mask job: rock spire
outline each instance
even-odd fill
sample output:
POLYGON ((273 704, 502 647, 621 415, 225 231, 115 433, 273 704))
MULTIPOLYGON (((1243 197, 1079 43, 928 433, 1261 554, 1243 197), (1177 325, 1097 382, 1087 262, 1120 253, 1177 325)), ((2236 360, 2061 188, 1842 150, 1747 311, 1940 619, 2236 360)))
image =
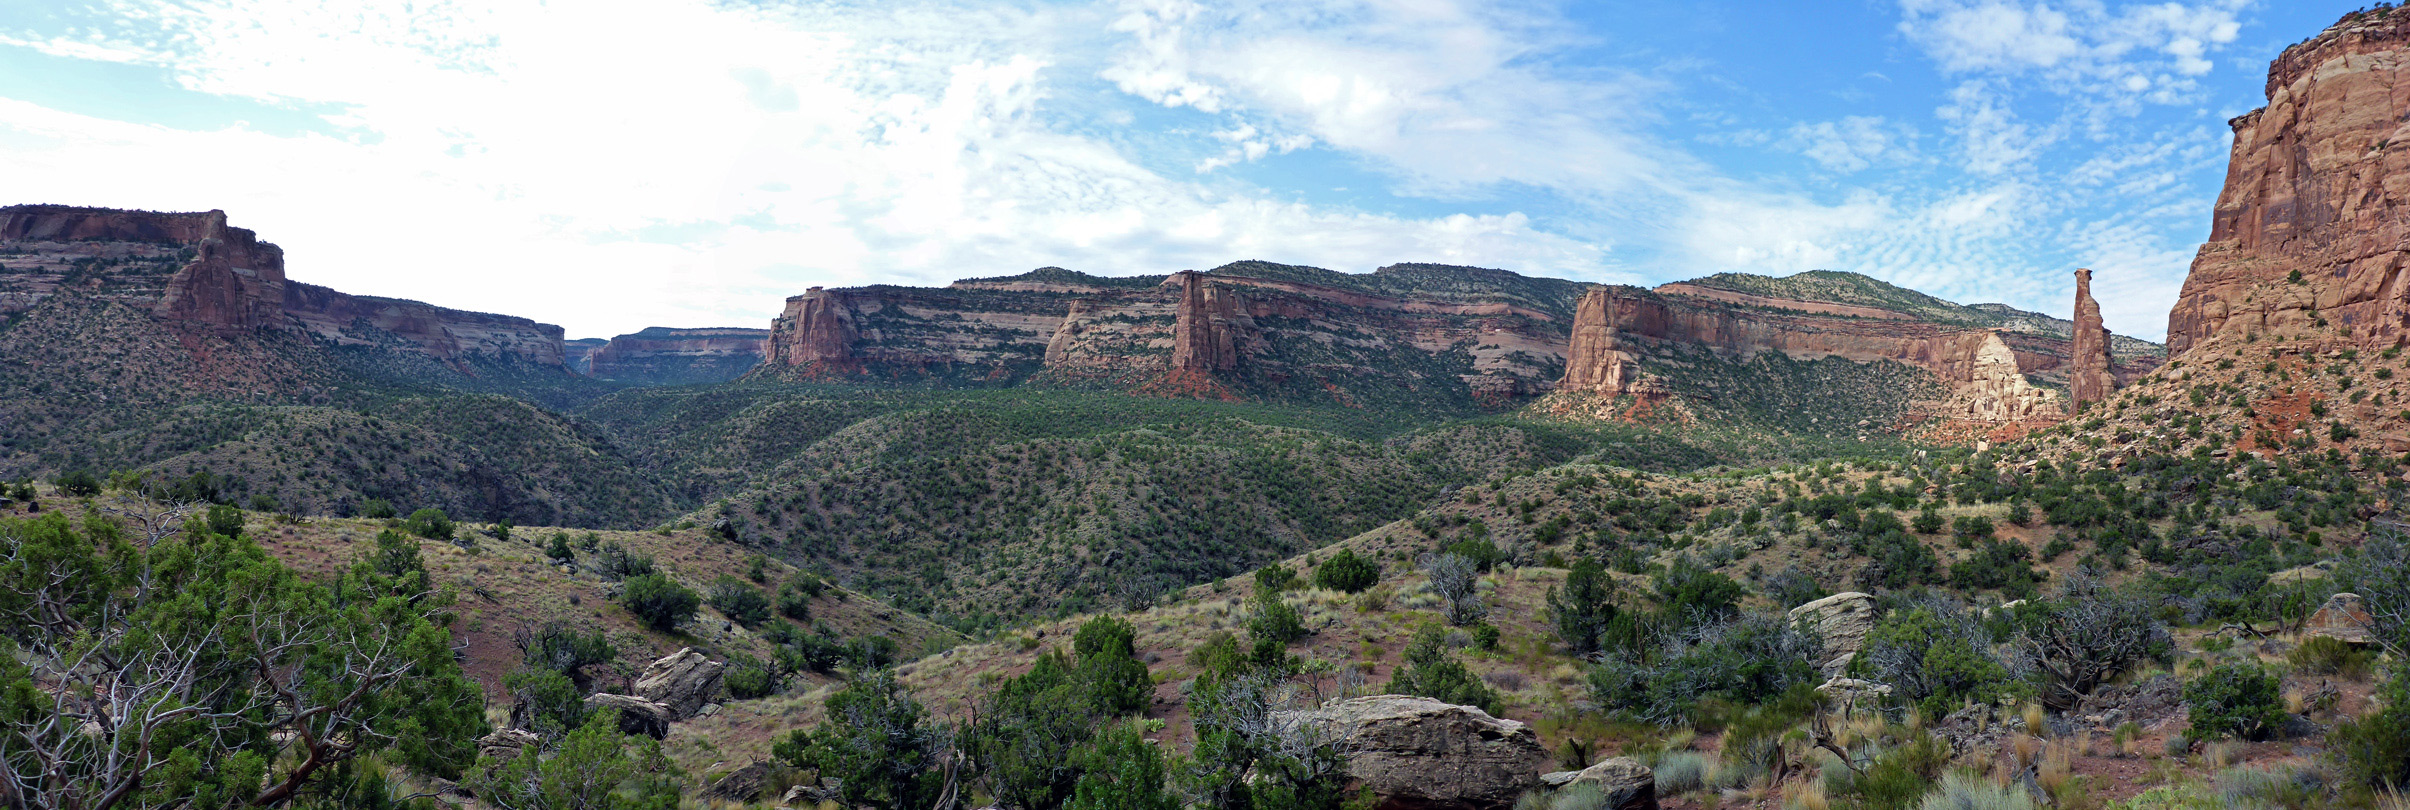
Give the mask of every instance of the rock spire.
POLYGON ((2074 407, 2079 409, 2090 403, 2105 399, 2114 389, 2114 379, 2110 371, 2111 359, 2108 335, 2103 325, 2099 306, 2090 293, 2091 270, 2078 268, 2075 272, 2076 286, 2073 320, 2074 324, 2069 377, 2070 393, 2074 407))

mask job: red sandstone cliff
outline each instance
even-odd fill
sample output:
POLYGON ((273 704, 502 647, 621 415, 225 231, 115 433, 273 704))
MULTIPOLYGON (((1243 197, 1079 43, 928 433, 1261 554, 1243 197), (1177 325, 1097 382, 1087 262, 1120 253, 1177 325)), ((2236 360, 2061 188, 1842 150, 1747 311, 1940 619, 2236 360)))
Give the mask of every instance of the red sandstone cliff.
POLYGON ((1605 287, 1591 289, 1577 308, 1561 390, 1571 394, 1663 393, 1640 376, 1638 359, 1647 354, 1649 345, 1690 344, 1742 356, 1772 350, 1803 359, 1833 356, 1857 362, 1895 361, 1931 372, 1947 392, 1942 400, 1927 404, 1928 415, 1944 419, 1988 423, 2048 422, 2064 418, 2064 409, 2052 393, 2029 384, 2021 357, 1996 329, 1952 329, 1918 320, 1848 313, 1849 318, 1823 315, 1817 302, 1779 300, 1731 294, 1691 295, 1692 286, 1672 283, 1649 294, 1623 294, 1605 287))
POLYGON ((860 364, 852 351, 856 335, 842 293, 812 287, 803 295, 788 298, 783 312, 773 323, 766 362, 776 365, 801 368, 809 371, 843 373, 860 371, 860 364))
POLYGON ((2351 15, 2310 40, 2287 49, 2271 64, 2264 108, 2231 120, 2234 137, 2228 174, 2216 208, 2209 241, 2201 247, 2168 321, 2170 358, 2224 336, 2281 335, 2364 346, 2401 344, 2410 320, 2410 294, 2400 279, 2406 248, 2410 248, 2410 138, 2410 64, 2403 49, 2410 41, 2410 12, 2382 9, 2351 15))
POLYGON ((2099 306, 2090 293, 2091 270, 2078 268, 2075 272, 2076 286, 2074 313, 2075 332, 2073 336, 2069 378, 2070 398, 2075 408, 2106 398, 2114 389, 2108 335, 2103 324, 2099 306))
POLYGON ((1619 327, 1617 297, 1613 287, 1599 286, 1586 292, 1577 307, 1569 342, 1565 375, 1559 385, 1560 390, 1589 392, 1612 396, 1626 393, 1636 374, 1632 366, 1636 358, 1623 348, 1617 337, 1619 327))
POLYGON ((658 327, 615 337, 588 356, 586 373, 599 378, 632 381, 674 382, 710 382, 736 378, 762 361, 766 353, 765 344, 771 333, 765 329, 732 327, 680 329, 658 327))
POLYGON ((1239 364, 1239 332, 1251 326, 1241 297, 1234 289, 1211 283, 1202 273, 1184 271, 1174 276, 1180 296, 1174 329, 1174 341, 1170 366, 1175 371, 1211 373, 1231 370, 1239 364))
POLYGON ((0 281, 0 312, 26 309, 59 292, 58 286, 74 263, 93 259, 123 272, 104 272, 95 294, 148 308, 160 321, 227 334, 275 330, 304 333, 325 341, 349 345, 394 345, 393 337, 448 363, 478 357, 563 366, 562 329, 523 318, 455 310, 414 301, 351 295, 324 287, 287 281, 283 251, 247 229, 230 227, 223 211, 176 213, 38 205, 0 206, 0 240, 27 258, 23 270, 0 281), (162 283, 138 268, 170 260, 182 248, 192 255, 162 283))

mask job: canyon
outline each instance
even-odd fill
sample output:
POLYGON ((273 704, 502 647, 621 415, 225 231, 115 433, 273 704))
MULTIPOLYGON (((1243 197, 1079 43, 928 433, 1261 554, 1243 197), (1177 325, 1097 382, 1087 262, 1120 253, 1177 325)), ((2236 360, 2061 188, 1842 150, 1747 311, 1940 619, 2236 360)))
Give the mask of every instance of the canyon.
POLYGON ((1253 261, 1159 276, 1104 278, 1051 267, 1020 276, 960 281, 945 288, 815 288, 791 299, 773 326, 762 375, 793 378, 952 379, 967 384, 1011 385, 1025 382, 1124 389, 1143 393, 1360 405, 1384 399, 1433 396, 1491 410, 1517 407, 1551 393, 1612 397, 1677 393, 1643 369, 1669 346, 1702 348, 1741 360, 1772 351, 1800 361, 1832 356, 1858 363, 1897 362, 1931 375, 1945 393, 1923 409, 1932 418, 1990 424, 2044 424, 2067 416, 2069 401, 2059 390, 2079 377, 2104 386, 2140 377, 2159 363, 2157 346, 2098 331, 2096 305, 2087 322, 2071 323, 1995 305, 1967 308, 1851 274, 1831 274, 1827 285, 1872 291, 1874 303, 1749 291, 1781 280, 1735 276, 1670 283, 1651 289, 1594 286, 1482 268, 1395 264, 1363 275, 1253 261), (1884 296, 1917 304, 1883 307, 1884 296), (2111 360, 2112 338, 2124 350, 2111 360))
POLYGON ((763 360, 769 329, 732 327, 690 328, 650 327, 638 332, 616 336, 606 341, 586 340, 573 342, 568 354, 571 369, 599 379, 636 384, 669 385, 716 383, 740 378, 763 360))
POLYGON ((246 229, 229 226, 224 211, 173 213, 38 205, 0 207, 0 317, 23 313, 61 295, 108 301, 146 309, 163 323, 223 335, 269 332, 292 332, 342 346, 372 346, 417 353, 455 365, 474 359, 519 363, 565 370, 561 328, 520 317, 464 311, 407 300, 355 295, 287 279, 283 250, 246 229))

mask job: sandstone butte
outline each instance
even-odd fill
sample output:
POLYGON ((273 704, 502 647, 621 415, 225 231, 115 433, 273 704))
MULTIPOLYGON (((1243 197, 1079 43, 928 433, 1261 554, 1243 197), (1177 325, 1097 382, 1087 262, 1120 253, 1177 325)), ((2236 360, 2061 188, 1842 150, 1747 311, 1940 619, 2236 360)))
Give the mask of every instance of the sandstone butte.
POLYGON ((344 345, 384 345, 390 342, 362 334, 355 327, 363 323, 397 338, 408 348, 454 364, 477 356, 565 369, 561 328, 522 318, 449 309, 413 301, 352 295, 287 279, 283 251, 246 228, 229 227, 224 211, 171 213, 42 205, 0 206, 0 241, 15 250, 11 265, 21 270, 0 278, 0 315, 28 309, 54 295, 73 262, 82 258, 151 255, 174 248, 190 249, 193 256, 161 285, 133 278, 118 286, 152 297, 142 302, 162 321, 223 334, 270 331, 299 332, 344 345))
POLYGON ((2227 178, 2215 209, 2209 239, 2199 250, 2167 323, 2170 357, 2213 347, 2221 353, 2246 344, 2282 338, 2311 349, 2397 347, 2410 320, 2410 294, 2400 276, 2410 233, 2403 215, 2410 196, 2410 72, 2400 49, 2410 38, 2410 14, 2354 13, 2319 35, 2285 50, 2272 62, 2265 88, 2267 106, 2230 120, 2234 135, 2227 178))

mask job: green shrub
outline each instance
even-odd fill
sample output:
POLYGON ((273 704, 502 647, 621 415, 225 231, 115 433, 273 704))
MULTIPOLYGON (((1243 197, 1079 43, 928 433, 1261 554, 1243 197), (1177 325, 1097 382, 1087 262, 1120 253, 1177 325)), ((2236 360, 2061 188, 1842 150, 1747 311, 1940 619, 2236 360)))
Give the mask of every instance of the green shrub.
POLYGON ((731 697, 741 700, 766 697, 777 692, 784 685, 775 668, 750 657, 732 656, 723 681, 731 697))
POLYGON ((655 572, 655 562, 651 557, 630 552, 616 542, 607 541, 602 543, 596 553, 598 573, 607 579, 616 580, 627 580, 651 574, 655 572))
POLYGON ((1573 562, 1564 585, 1549 592, 1547 601, 1550 620, 1560 638, 1574 655, 1581 656, 1597 652, 1601 647, 1603 634, 1616 615, 1611 593, 1613 579, 1596 559, 1585 556, 1573 562))
POLYGON ((1862 773, 1841 775, 1831 786, 1832 794, 1855 800, 1855 805, 1863 810, 1901 810, 1917 805, 1950 761, 1951 753, 1948 744, 1928 736, 1922 737, 1884 752, 1867 765, 1862 773))
POLYGON ((674 631, 679 624, 694 617, 699 611, 701 599, 695 592, 659 573, 648 573, 625 580, 620 603, 649 628, 664 632, 674 631))
POLYGON ((547 740, 558 740, 586 722, 588 713, 583 701, 585 696, 568 676, 552 669, 537 667, 522 667, 507 675, 503 684, 514 700, 511 709, 513 725, 535 733, 547 740))
POLYGON ((62 474, 53 482, 63 494, 73 497, 89 497, 98 494, 102 488, 101 482, 91 471, 79 469, 62 474))
POLYGON ((1284 565, 1275 563, 1258 569, 1253 576, 1256 594, 1278 594, 1297 588, 1299 583, 1296 573, 1284 565))
POLYGON ((1464 539, 1444 547, 1440 553, 1460 555, 1471 561, 1480 573, 1489 573, 1498 564, 1505 561, 1506 555, 1493 541, 1485 537, 1464 539))
POLYGON ((1135 658, 1135 627, 1120 618, 1107 616, 1090 619, 1074 633, 1073 646, 1077 659, 1075 678, 1082 686, 1093 709, 1101 714, 1116 715, 1142 711, 1152 702, 1153 686, 1146 665, 1135 658))
POLYGON ((1248 631, 1255 639, 1273 641, 1284 645, 1292 643, 1308 634, 1299 612, 1272 593, 1260 593, 1251 602, 1252 609, 1246 624, 1248 631))
POLYGON ((548 558, 557 562, 573 562, 575 558, 575 552, 570 545, 568 536, 564 533, 556 532, 549 539, 546 548, 546 553, 548 558))
POLYGON ((1796 685, 1822 682, 1813 662, 1822 649, 1820 641, 1777 617, 1747 615, 1660 634, 1653 647, 1608 658, 1590 672, 1591 689, 1601 705, 1647 722, 1669 725, 1696 719, 1703 701, 1718 700, 1740 705, 1754 705, 1788 692, 1796 685))
POLYGON ((1675 751, 1666 754, 1660 758, 1653 771, 1656 792, 1662 796, 1676 796, 1703 788, 1713 765, 1705 754, 1693 751, 1675 751))
POLYGON ((1938 786, 1918 804, 1919 810, 2033 810, 2036 806, 2030 793, 2021 785, 2005 786, 1987 779, 1960 772, 1952 772, 1945 775, 1938 786))
POLYGON ((275 497, 263 493, 253 495, 249 500, 249 510, 259 512, 276 512, 280 510, 280 504, 275 497))
POLYGON ((1316 586, 1352 594, 1361 592, 1376 584, 1380 577, 1380 566, 1372 560, 1355 554, 1351 549, 1341 549, 1317 568, 1315 575, 1316 586))
POLYGON ((1442 630, 1434 625, 1421 629, 1404 654, 1405 666, 1399 668, 1385 688, 1388 693, 1421 696, 1451 704, 1476 706, 1493 715, 1502 715, 1503 705, 1498 694, 1447 653, 1442 630))
POLYGON ((2373 662, 2373 655, 2339 639, 2323 636, 2316 636, 2305 640, 2287 655, 2287 660, 2298 672, 2317 675, 2340 675, 2354 680, 2368 676, 2373 662))
POLYGON ((2029 688, 2013 678, 2007 666, 1992 650, 1991 637, 1971 613, 1955 603, 1937 602, 1894 610, 1880 619, 1868 633, 1861 653, 1851 664, 1857 674, 1893 685, 1897 697, 1914 703, 1929 717, 1941 717, 1970 702, 1996 703, 2029 694, 2029 688))
POLYGON ((2248 740, 2264 739, 2283 723, 2286 716, 2278 678, 2254 664, 2222 664, 2185 686, 2184 695, 2191 719, 2192 736, 2204 739, 2219 736, 2231 736, 2248 740))
POLYGON ((454 539, 455 525, 442 510, 431 508, 425 508, 413 512, 405 521, 403 525, 404 531, 423 538, 448 541, 454 539))
POLYGON ((770 620, 772 606, 769 598, 758 588, 738 577, 724 574, 715 579, 710 588, 708 603, 738 624, 749 629, 756 628, 770 620))
POLYGON ((2377 692, 2385 708, 2337 724, 2327 737, 2329 749, 2340 757, 2348 774, 2362 785, 2387 787, 2410 784, 2410 666, 2395 673, 2377 692))
POLYGON ((205 511, 205 520, 209 530, 222 536, 231 537, 241 536, 246 518, 241 510, 230 505, 213 505, 205 511))

